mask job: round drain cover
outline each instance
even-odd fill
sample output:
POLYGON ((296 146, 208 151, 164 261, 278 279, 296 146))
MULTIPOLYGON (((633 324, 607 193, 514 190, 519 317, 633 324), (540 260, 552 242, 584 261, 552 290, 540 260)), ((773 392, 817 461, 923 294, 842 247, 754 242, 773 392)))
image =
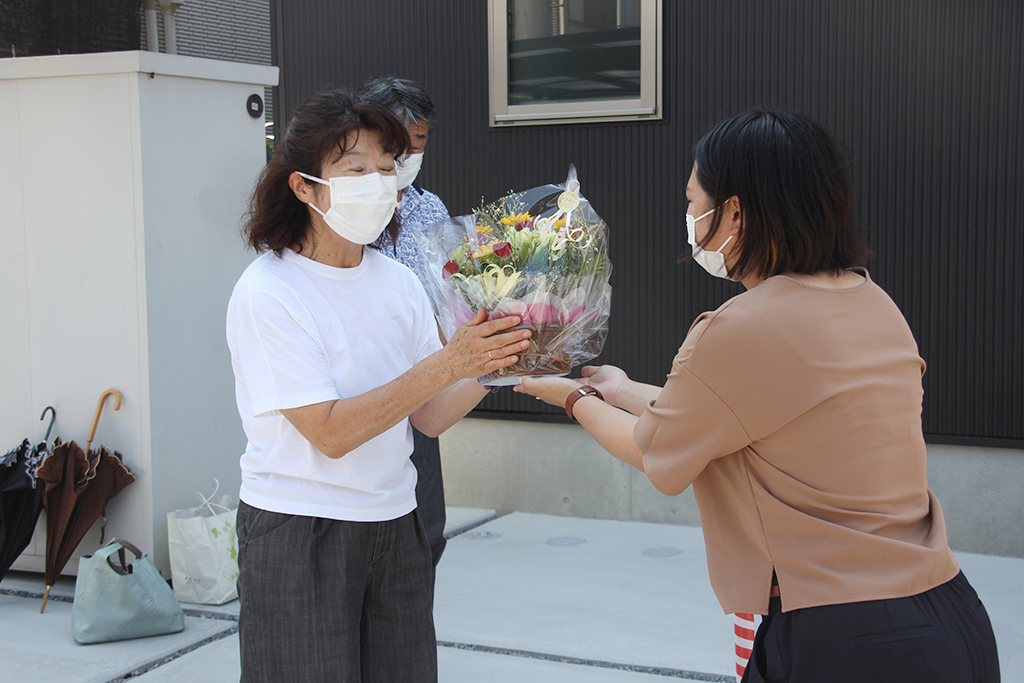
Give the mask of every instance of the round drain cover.
POLYGON ((478 531, 467 534, 470 538, 479 539, 491 539, 500 537, 500 534, 488 531, 478 531))

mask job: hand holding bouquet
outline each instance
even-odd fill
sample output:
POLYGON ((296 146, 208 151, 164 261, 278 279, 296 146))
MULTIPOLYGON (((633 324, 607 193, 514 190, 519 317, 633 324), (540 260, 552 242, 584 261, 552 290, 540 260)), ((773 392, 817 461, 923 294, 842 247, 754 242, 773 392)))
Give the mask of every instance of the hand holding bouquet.
POLYGON ((480 379, 486 385, 518 384, 521 376, 565 375, 575 366, 599 355, 607 332, 611 297, 607 226, 581 194, 574 166, 570 168, 565 185, 547 185, 512 194, 480 208, 471 215, 447 219, 414 236, 422 257, 417 260, 417 272, 427 291, 444 334, 449 338, 456 328, 472 318, 477 309, 485 308, 490 319, 517 314, 533 332, 530 348, 520 354, 520 362, 480 379))

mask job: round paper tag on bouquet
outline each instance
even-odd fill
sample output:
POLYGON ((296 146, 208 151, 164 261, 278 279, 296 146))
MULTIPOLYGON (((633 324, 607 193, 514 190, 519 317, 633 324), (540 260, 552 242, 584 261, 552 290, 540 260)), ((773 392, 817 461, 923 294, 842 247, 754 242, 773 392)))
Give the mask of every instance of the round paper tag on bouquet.
POLYGON ((557 204, 559 209, 563 211, 568 212, 575 210, 580 205, 580 200, 578 192, 579 188, 579 182, 574 180, 567 183, 567 189, 558 197, 557 204))

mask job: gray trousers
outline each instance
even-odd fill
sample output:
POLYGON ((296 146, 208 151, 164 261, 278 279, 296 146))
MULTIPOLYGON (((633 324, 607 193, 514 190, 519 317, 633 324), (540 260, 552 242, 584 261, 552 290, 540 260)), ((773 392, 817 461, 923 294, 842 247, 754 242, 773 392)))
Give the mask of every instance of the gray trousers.
POLYGON ((239 628, 242 683, 297 681, 308 683, 435 683, 437 679, 436 644, 432 616, 433 565, 424 529, 415 511, 395 520, 380 522, 349 522, 268 512, 240 503, 237 518, 240 575, 237 582, 240 602, 239 628))
POLYGON ((425 529, 431 552, 435 568, 446 546, 444 530, 446 520, 445 503, 439 446, 439 439, 425 436, 413 427, 414 449, 410 459, 417 470, 418 477, 415 491, 418 512, 425 529))

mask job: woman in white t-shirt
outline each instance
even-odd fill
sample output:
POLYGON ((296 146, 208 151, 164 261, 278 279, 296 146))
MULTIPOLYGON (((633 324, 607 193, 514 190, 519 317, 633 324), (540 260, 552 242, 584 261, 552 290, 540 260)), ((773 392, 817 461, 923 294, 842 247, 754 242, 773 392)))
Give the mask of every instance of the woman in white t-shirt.
POLYGON ((508 330, 520 322, 514 317, 484 323, 483 311, 442 346, 427 297, 412 272, 377 251, 397 239, 395 157, 409 147, 407 129, 384 107, 339 89, 316 95, 296 110, 286 133, 257 183, 244 231, 249 246, 262 253, 239 278, 228 306, 227 335, 236 382, 236 399, 249 444, 241 458, 242 482, 238 515, 241 681, 436 681, 436 648, 432 618, 432 565, 430 549, 416 512, 411 426, 435 437, 472 409, 487 392, 474 378, 515 363, 529 332, 508 330))

